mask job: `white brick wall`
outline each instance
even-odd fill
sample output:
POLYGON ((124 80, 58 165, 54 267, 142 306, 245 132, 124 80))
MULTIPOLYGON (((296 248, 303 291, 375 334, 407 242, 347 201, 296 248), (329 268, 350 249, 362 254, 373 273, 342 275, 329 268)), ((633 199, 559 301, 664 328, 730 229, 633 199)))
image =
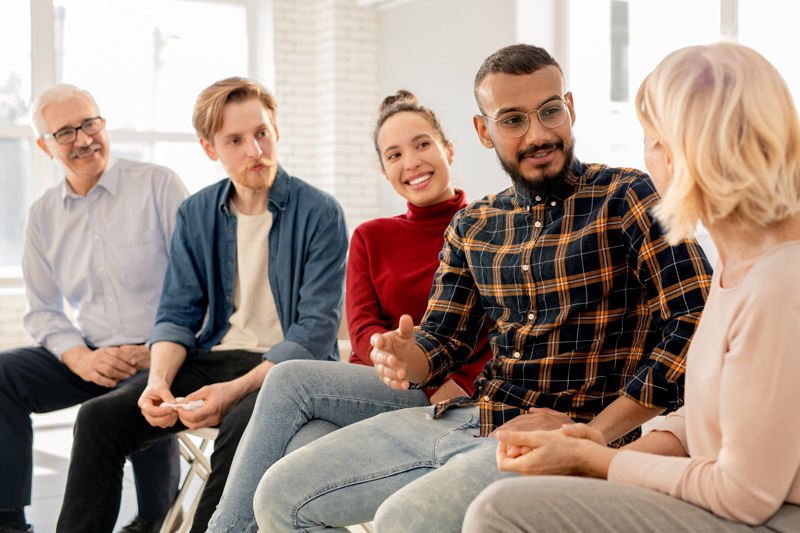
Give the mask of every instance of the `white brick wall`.
POLYGON ((274 12, 277 118, 280 135, 279 158, 289 172, 335 195, 344 208, 350 233, 360 223, 378 216, 378 183, 382 180, 371 138, 379 101, 377 76, 378 16, 376 11, 357 7, 355 0, 274 0, 274 12))

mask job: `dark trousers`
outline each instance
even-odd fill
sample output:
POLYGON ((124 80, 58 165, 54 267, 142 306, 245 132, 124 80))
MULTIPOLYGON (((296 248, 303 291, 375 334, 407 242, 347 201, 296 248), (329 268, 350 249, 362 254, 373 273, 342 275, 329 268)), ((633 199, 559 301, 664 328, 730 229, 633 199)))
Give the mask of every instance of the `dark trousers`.
MULTIPOLYGON (((75 435, 65 495, 57 528, 58 533, 75 532, 111 532, 120 507, 122 477, 125 457, 133 452, 144 449, 163 437, 187 429, 179 422, 168 428, 152 427, 142 415, 137 402, 147 383, 143 381, 121 387, 103 396, 84 403, 79 411, 75 426, 75 435)), ((192 531, 204 532, 221 496, 238 443, 251 415, 258 391, 253 391, 226 414, 219 426, 220 430, 211 459, 212 470, 197 509, 192 531)), ((226 351, 212 352, 192 351, 187 356, 172 384, 171 391, 175 397, 185 396, 207 385, 232 380, 245 374, 261 362, 261 354, 242 351, 226 351)))
MULTIPOLYGON (((42 346, 16 348, 0 352, 0 483, 0 508, 23 508, 31 503, 33 434, 30 413, 46 413, 70 407, 107 394, 112 390, 83 380, 42 346)), ((145 519, 154 519, 165 514, 177 493, 180 471, 180 457, 176 439, 168 438, 154 443, 148 450, 130 455, 134 471, 139 509, 139 516, 145 519)), ((118 388, 137 383, 145 383, 148 373, 144 371, 120 384, 118 388)))

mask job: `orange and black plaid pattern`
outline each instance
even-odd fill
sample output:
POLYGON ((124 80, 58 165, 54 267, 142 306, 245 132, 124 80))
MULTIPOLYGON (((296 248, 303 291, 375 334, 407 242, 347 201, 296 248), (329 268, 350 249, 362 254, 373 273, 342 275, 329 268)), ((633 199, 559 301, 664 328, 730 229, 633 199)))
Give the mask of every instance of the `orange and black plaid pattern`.
POLYGON ((475 202, 456 215, 447 230, 425 317, 417 330, 417 341, 429 358, 431 372, 422 386, 435 386, 467 359, 485 313, 494 323, 489 335, 494 356, 476 380, 476 390, 471 400, 463 399, 437 405, 435 417, 453 405, 480 405, 482 436, 533 406, 554 408, 579 421, 588 421, 623 393, 645 406, 675 409, 682 403, 685 355, 708 293, 712 269, 696 240, 690 240, 671 248, 649 210, 659 200, 650 178, 638 170, 574 163, 571 168, 571 181, 547 198, 534 197, 518 186, 475 202))

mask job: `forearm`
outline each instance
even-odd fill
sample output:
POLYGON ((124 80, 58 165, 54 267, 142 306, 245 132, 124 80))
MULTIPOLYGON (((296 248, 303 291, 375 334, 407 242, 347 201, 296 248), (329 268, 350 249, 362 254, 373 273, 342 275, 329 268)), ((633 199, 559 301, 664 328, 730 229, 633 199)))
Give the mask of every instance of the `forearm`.
POLYGON ((623 436, 664 411, 664 408, 648 408, 625 396, 621 396, 602 411, 588 424, 602 433, 607 443, 611 442, 623 436))
POLYGON ((680 440, 672 432, 655 430, 623 447, 622 450, 628 450, 666 456, 688 457, 688 453, 684 448, 680 440))
POLYGON ((263 361, 259 365, 254 368, 244 375, 231 381, 237 396, 241 399, 248 394, 261 388, 268 372, 275 364, 269 361, 263 361))
POLYGON ((175 376, 185 360, 187 353, 186 348, 180 344, 168 341, 161 341, 153 344, 151 348, 151 363, 148 383, 162 382, 170 386, 175 376))

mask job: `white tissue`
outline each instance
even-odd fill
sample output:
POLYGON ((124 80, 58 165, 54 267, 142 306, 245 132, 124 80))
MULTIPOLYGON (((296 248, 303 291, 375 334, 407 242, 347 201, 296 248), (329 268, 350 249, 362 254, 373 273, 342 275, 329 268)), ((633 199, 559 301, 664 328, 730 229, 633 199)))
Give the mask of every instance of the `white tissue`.
POLYGON ((175 399, 177 401, 174 403, 162 403, 162 406, 167 406, 173 408, 175 411, 179 407, 189 411, 193 411, 198 409, 203 406, 205 402, 202 399, 194 401, 188 402, 182 402, 186 398, 180 397, 175 399))

